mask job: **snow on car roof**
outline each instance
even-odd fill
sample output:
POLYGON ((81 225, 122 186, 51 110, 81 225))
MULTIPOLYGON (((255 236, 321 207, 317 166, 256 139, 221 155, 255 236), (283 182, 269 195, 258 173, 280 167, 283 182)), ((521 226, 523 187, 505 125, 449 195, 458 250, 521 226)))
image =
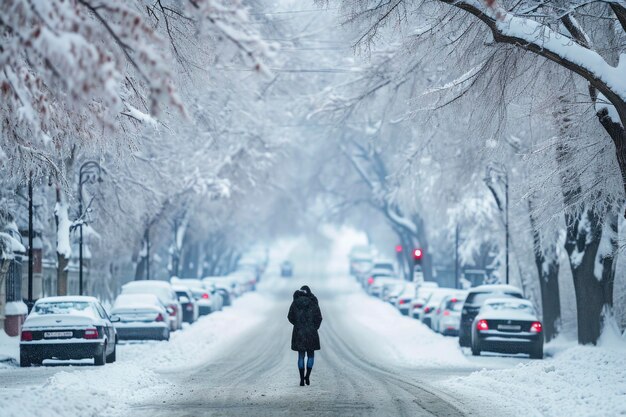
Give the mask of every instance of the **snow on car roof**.
POLYGON ((138 281, 132 281, 122 286, 124 287, 121 288, 126 288, 143 286, 158 287, 167 288, 171 288, 171 284, 170 283, 166 281, 156 280, 142 280, 138 281))
POLYGON ((183 285, 173 285, 172 287, 174 291, 179 292, 186 292, 190 290, 191 289, 187 286, 183 285))
POLYGON ((160 304, 159 298, 153 294, 143 294, 122 294, 118 295, 114 303, 114 307, 133 305, 151 305, 160 304))
POLYGON ((55 296, 51 297, 47 297, 41 298, 35 303, 37 304, 41 303, 58 302, 100 302, 97 298, 90 296, 55 296))
POLYGON ((485 305, 490 304, 506 303, 513 304, 511 303, 520 304, 525 304, 531 306, 533 306, 532 302, 528 300, 524 299, 510 298, 505 298, 502 297, 498 298, 491 298, 487 299, 484 303, 485 305))
POLYGON ((522 294, 522 290, 517 287, 511 285, 503 284, 487 284, 485 285, 481 285, 470 289, 471 292, 477 292, 504 291, 517 292, 522 294))

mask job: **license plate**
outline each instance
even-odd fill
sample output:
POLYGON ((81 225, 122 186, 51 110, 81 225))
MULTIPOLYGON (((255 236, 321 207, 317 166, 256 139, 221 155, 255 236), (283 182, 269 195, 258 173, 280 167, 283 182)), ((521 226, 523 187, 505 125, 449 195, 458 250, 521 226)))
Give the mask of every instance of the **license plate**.
POLYGON ((510 330, 508 331, 517 330, 517 331, 521 330, 521 326, 519 325, 499 325, 497 326, 499 330, 510 330))
POLYGON ((74 334, 73 333, 72 331, 63 331, 61 332, 44 332, 44 337, 47 338, 70 337, 74 334))

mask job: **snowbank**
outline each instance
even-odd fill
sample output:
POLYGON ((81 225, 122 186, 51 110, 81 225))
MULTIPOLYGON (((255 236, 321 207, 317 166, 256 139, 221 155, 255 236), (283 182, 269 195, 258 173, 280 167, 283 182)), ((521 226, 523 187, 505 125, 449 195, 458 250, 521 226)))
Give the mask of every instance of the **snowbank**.
POLYGON ((343 291, 338 304, 346 307, 342 312, 334 315, 335 319, 343 320, 348 324, 342 328, 355 330, 349 335, 354 341, 354 346, 361 346, 366 347, 368 356, 376 356, 380 362, 392 365, 404 365, 414 367, 467 367, 472 365, 460 349, 456 338, 445 337, 434 332, 417 320, 401 315, 395 307, 378 299, 368 296, 364 292, 353 279, 346 277, 338 277, 332 286, 335 291, 343 291))
POLYGON ((11 337, 6 334, 4 330, 0 329, 0 362, 17 362, 17 358, 19 357, 19 336, 11 337))
POLYGON ((558 343, 554 358, 541 361, 532 361, 510 369, 498 370, 483 370, 467 376, 438 383, 442 389, 451 390, 474 400, 477 406, 498 402, 498 406, 508 407, 512 413, 521 406, 529 412, 524 415, 557 416, 582 416, 593 417, 626 415, 626 342, 618 336, 605 333, 597 347, 576 345, 565 349, 569 342, 558 343))

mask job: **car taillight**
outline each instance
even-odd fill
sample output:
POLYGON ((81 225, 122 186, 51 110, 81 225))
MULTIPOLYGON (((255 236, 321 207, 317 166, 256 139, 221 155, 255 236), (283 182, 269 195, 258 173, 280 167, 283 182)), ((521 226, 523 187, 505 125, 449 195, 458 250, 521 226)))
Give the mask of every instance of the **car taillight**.
POLYGON ((203 299, 208 299, 210 298, 208 293, 203 293, 202 296, 203 299))
POLYGON ((455 303, 458 301, 457 298, 452 298, 450 301, 450 302, 455 303))
POLYGON ((32 341, 33 339, 33 335, 31 331, 22 331, 21 336, 21 341, 32 341))
POLYGON ((368 285, 372 285, 374 283, 374 279, 373 277, 369 277, 367 281, 368 283, 368 285))
POLYGON ((542 330, 542 324, 539 322, 533 322, 531 325, 530 330, 531 332, 536 333, 540 333, 542 330))
POLYGON ((99 337, 98 330, 95 328, 87 328, 89 329, 85 329, 83 337, 85 339, 96 339, 99 337))
POLYGON ((401 305, 406 303, 406 300, 401 299, 398 303, 401 305))
POLYGON ((448 316, 450 315, 450 311, 448 310, 444 310, 443 314, 444 316, 448 316))
POLYGON ((481 331, 485 331, 490 329, 489 328, 486 320, 479 320, 476 325, 477 330, 481 331))
POLYGON ((159 313, 156 318, 155 321, 158 322, 163 322, 164 320, 163 314, 159 313))
POLYGON ((175 305, 171 305, 170 308, 171 308, 170 315, 171 316, 176 316, 177 314, 177 306, 175 305))

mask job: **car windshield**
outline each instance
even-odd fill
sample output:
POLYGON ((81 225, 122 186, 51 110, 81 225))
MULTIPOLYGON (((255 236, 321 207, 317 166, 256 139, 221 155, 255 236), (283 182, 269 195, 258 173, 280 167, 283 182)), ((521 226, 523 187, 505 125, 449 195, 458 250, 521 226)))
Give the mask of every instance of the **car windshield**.
POLYGON ((469 305, 480 305, 485 301, 490 298, 494 298, 496 296, 508 296, 520 299, 523 298, 521 294, 514 292, 477 292, 473 293, 470 293, 465 301, 469 305))
POLYGON ((393 271, 394 269, 392 264, 384 263, 375 263, 373 268, 376 269, 380 269, 384 270, 393 271))
POLYGON ((39 315, 54 314, 86 314, 93 315, 92 305, 88 302, 70 301, 65 301, 61 302, 49 302, 37 303, 34 308, 34 312, 39 315))
POLYGON ((188 294, 184 291, 176 291, 176 295, 180 298, 181 297, 188 297, 188 294))
POLYGON ((445 309, 451 311, 459 312, 462 310, 463 304, 462 300, 456 299, 452 300, 448 300, 446 303, 445 309))
POLYGON ((514 311, 528 313, 534 314, 534 310, 533 306, 526 303, 522 303, 512 300, 510 301, 505 301, 491 302, 487 303, 482 307, 485 309, 500 311, 514 311))

